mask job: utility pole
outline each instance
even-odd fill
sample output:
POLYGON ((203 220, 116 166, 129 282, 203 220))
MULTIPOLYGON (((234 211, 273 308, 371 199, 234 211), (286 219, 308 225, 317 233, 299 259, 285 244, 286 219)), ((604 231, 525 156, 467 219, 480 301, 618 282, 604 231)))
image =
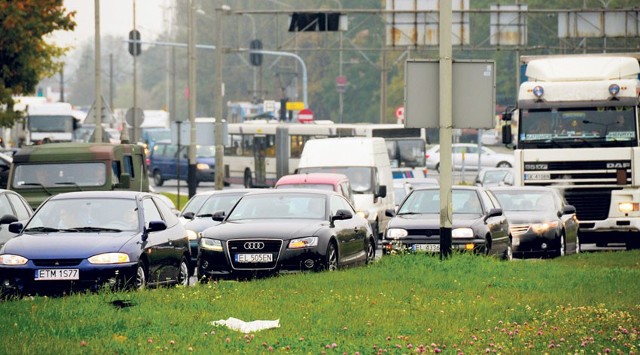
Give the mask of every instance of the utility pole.
POLYGON ((194 21, 195 11, 193 4, 194 0, 189 0, 188 4, 189 8, 188 15, 188 90, 189 94, 188 101, 188 109, 190 128, 189 157, 188 168, 188 194, 189 198, 193 197, 196 193, 196 175, 197 171, 196 158, 196 126, 195 122, 196 108, 196 70, 195 25, 194 21))
POLYGON ((216 27, 215 76, 215 98, 214 102, 215 108, 215 190, 222 190, 224 186, 224 153, 223 130, 223 92, 222 71, 224 54, 222 45, 223 39, 223 21, 225 13, 229 12, 230 8, 226 5, 216 8, 216 27))
POLYGON ((100 30, 100 5, 99 0, 94 0, 95 14, 95 33, 94 37, 95 53, 94 67, 95 73, 95 104, 94 108, 95 120, 95 142, 102 142, 102 102, 101 79, 101 53, 100 30))
MULTIPOLYGON (((140 141, 139 122, 138 123, 139 118, 137 114, 137 110, 138 106, 137 101, 137 55, 133 55, 133 111, 132 115, 133 135, 133 143, 136 143, 140 141)), ((137 1, 133 0, 133 31, 137 31, 136 26, 136 2, 137 1)))

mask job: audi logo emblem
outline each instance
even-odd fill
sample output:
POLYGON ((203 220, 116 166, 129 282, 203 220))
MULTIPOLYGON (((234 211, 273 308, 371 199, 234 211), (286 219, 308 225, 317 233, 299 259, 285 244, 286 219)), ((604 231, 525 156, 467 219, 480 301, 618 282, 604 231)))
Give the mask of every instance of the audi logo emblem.
POLYGON ((259 250, 264 248, 265 246, 266 245, 262 242, 245 242, 244 245, 244 249, 249 250, 259 250))

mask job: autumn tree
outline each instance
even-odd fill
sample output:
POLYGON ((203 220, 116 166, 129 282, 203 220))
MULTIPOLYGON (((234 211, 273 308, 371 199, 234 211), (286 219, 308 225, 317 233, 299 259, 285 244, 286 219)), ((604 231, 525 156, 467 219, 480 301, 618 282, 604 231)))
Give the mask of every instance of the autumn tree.
POLYGON ((5 107, 0 112, 0 126, 11 127, 20 116, 21 112, 14 112, 12 95, 28 95, 34 92, 37 84, 41 79, 51 76, 60 70, 62 63, 55 60, 64 54, 66 49, 46 42, 46 36, 56 30, 73 30, 75 26, 74 16, 76 12, 67 12, 63 5, 63 0, 0 0, 0 56, 0 107, 5 107))

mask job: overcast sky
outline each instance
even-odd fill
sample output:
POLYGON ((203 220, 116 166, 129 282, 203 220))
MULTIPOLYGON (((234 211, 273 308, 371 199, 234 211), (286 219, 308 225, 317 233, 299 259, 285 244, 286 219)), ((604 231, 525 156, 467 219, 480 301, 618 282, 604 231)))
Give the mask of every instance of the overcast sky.
MULTIPOLYGON (((156 38, 162 30, 164 22, 164 8, 169 8, 171 2, 167 0, 100 0, 100 30, 102 34, 122 35, 123 39, 127 39, 129 31, 133 28, 133 10, 135 1, 136 17, 136 27, 141 33, 143 39, 148 40, 156 38)), ((74 32, 66 32, 58 31, 53 34, 53 40, 59 45, 79 47, 83 40, 94 37, 95 27, 95 21, 94 0, 64 0, 64 6, 69 11, 76 11, 75 20, 77 24, 74 32)))

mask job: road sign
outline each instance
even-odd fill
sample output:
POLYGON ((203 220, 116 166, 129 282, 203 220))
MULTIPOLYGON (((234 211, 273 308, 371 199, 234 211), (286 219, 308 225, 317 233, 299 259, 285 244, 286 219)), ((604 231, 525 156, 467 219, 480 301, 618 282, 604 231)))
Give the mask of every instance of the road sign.
POLYGON ((400 106, 396 109, 395 113, 396 119, 400 121, 400 120, 404 120, 404 106, 400 106))
POLYGON ((308 108, 305 108, 298 113, 298 121, 302 123, 309 122, 313 121, 314 119, 312 110, 308 108))
POLYGON ((297 102, 291 101, 293 102, 287 102, 286 105, 286 109, 289 111, 300 111, 304 109, 304 102, 297 102))

